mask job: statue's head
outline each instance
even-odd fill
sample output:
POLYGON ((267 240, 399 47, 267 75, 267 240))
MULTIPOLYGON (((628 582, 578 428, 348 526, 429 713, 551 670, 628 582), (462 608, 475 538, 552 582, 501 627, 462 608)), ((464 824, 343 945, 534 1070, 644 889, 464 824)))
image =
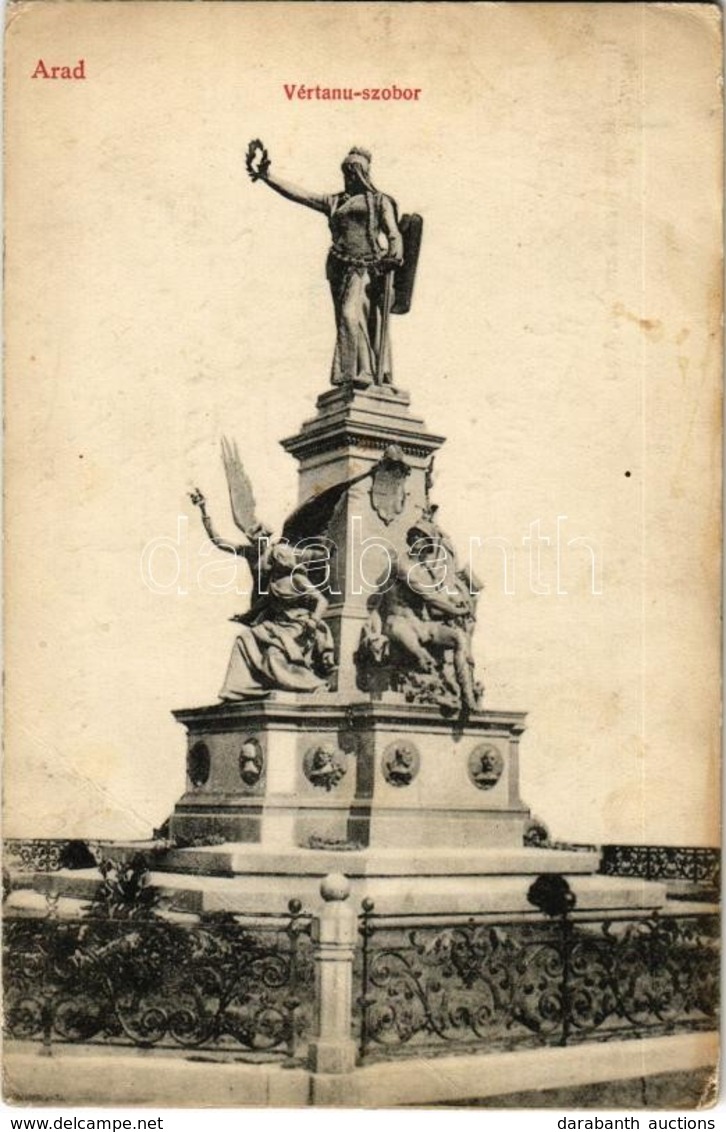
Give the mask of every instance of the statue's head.
POLYGON ((271 565, 281 571, 292 571, 298 564, 298 559, 294 548, 287 543, 283 542, 278 542, 272 547, 271 554, 271 565))
POLYGON ((349 192, 357 188, 364 190, 372 188, 369 174, 372 157, 369 151, 361 147, 353 146, 344 159, 341 167, 344 177, 346 188, 349 192))
POLYGON ((314 753, 312 763, 313 769, 317 770, 325 768, 333 761, 334 751, 331 745, 327 744, 323 744, 317 748, 314 753))
POLYGON ((426 559, 436 555, 438 544, 438 532, 435 526, 422 518, 409 528, 406 534, 407 545, 410 553, 414 553, 418 558, 426 559))

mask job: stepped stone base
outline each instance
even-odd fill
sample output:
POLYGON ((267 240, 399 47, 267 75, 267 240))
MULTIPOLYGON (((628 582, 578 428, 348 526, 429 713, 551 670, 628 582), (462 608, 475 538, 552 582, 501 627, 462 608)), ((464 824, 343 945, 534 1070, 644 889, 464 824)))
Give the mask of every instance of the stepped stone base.
MULTIPOLYGON (((406 703, 401 696, 354 700, 332 693, 309 698, 277 693, 263 699, 176 711, 187 732, 187 787, 170 820, 171 848, 154 842, 116 843, 107 855, 127 860, 140 853, 168 907, 181 913, 221 911, 285 913, 289 900, 298 899, 310 913, 321 908, 320 881, 330 874, 345 874, 351 885, 351 907, 372 899, 379 914, 491 913, 504 916, 534 914, 526 896, 535 878, 543 874, 565 875, 575 895, 577 912, 644 914, 665 904, 664 885, 598 875, 598 852, 526 848, 522 841, 530 813, 519 796, 518 746, 524 727, 524 713, 481 711, 459 720, 444 719, 437 708, 406 703)), ((97 869, 60 872, 36 881, 68 898, 89 899, 100 881, 97 869)))
POLYGON ((578 1107, 675 1108, 708 1103, 707 1075, 718 1062, 719 1038, 717 1033, 697 1033, 629 1041, 612 1041, 569 1047, 409 1059, 378 1063, 344 1075, 310 1074, 307 1070, 271 1064, 243 1064, 218 1058, 193 1059, 188 1055, 149 1050, 140 1054, 110 1047, 61 1047, 50 1057, 39 1057, 37 1047, 15 1042, 5 1042, 6 1100, 15 1104, 135 1105, 206 1108, 238 1106, 300 1107, 329 1104, 347 1108, 470 1104, 497 1097, 496 1107, 511 1107, 503 1094, 514 1082, 518 1091, 531 1090, 527 1105, 549 1108, 553 1089, 579 1089, 583 1095, 561 1099, 557 1107, 576 1103, 578 1107), (584 1086, 606 1085, 607 1094, 584 1094, 584 1086))
MULTIPOLYGON (((358 912, 363 899, 374 901, 376 913, 391 915, 483 913, 519 917, 536 914, 526 895, 535 878, 547 873, 565 875, 576 898, 576 913, 643 915, 665 906, 665 885, 634 879, 605 877, 596 873, 598 855, 587 852, 523 849, 516 852, 497 850, 476 853, 427 851, 341 853, 317 851, 271 854, 257 847, 229 845, 174 851, 162 855, 143 843, 125 843, 113 848, 116 859, 143 854, 151 871, 151 879, 169 910, 184 913, 220 912, 285 914, 290 899, 300 900, 307 912, 321 909, 320 882, 326 875, 343 873, 351 883, 350 905, 358 912)), ((60 872, 36 878, 35 888, 45 887, 68 898, 90 900, 100 880, 97 869, 60 872)))

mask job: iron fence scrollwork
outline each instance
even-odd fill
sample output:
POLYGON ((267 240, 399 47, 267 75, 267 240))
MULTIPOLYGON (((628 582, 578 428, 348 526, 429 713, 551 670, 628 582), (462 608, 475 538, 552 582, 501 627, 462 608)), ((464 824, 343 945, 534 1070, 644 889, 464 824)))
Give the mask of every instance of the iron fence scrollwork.
POLYGON ((56 917, 51 897, 47 917, 8 917, 4 933, 5 1027, 8 1037, 41 1041, 49 1052, 53 1041, 125 1044, 145 1048, 168 1045, 190 1049, 240 1050, 282 1055, 288 1062, 296 1058, 312 1024, 310 917, 304 914, 299 901, 290 901, 288 917, 240 917, 226 913, 202 916, 194 922, 181 922, 148 909, 144 917, 90 915, 69 919, 56 917))
POLYGON ((430 1053, 456 1046, 493 1050, 672 1033, 682 1029, 705 1029, 713 1027, 718 1004, 718 918, 708 914, 599 918, 575 912, 562 889, 560 907, 540 903, 530 919, 459 915, 422 918, 377 916, 370 900, 364 905, 359 923, 362 946, 358 969, 359 1053, 362 1061, 378 1056, 430 1053))
POLYGON ((688 881, 716 894, 720 886, 720 850, 711 848, 652 845, 631 845, 609 844, 603 846, 601 870, 605 875, 635 876, 650 880, 671 881, 688 881))

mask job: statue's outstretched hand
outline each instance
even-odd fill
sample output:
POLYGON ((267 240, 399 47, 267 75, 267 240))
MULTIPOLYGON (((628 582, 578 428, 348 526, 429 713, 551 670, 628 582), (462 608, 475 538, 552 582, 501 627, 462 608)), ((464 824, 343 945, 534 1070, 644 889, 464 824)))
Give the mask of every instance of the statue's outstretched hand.
POLYGON ((206 501, 205 497, 199 488, 195 488, 188 494, 193 505, 204 508, 206 501))
POLYGON ((248 146, 246 157, 246 167, 248 174, 253 182, 260 179, 267 180, 268 175, 271 163, 268 152, 260 139, 253 139, 248 146))

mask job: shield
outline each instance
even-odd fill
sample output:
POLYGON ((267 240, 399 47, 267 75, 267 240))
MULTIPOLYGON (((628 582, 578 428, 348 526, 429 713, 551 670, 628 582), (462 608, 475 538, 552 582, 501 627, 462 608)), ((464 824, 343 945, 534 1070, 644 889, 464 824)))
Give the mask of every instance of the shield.
POLYGON ((407 494, 405 482, 411 471, 403 456, 402 450, 398 446, 392 445, 386 449, 383 457, 373 470, 370 496, 372 508, 387 526, 404 510, 407 494))
POLYGON ((410 310, 417 266, 422 238, 423 220, 419 214, 406 214, 401 217, 399 225, 403 241, 403 264, 394 272, 394 300, 391 309, 392 314, 405 314, 410 310))

